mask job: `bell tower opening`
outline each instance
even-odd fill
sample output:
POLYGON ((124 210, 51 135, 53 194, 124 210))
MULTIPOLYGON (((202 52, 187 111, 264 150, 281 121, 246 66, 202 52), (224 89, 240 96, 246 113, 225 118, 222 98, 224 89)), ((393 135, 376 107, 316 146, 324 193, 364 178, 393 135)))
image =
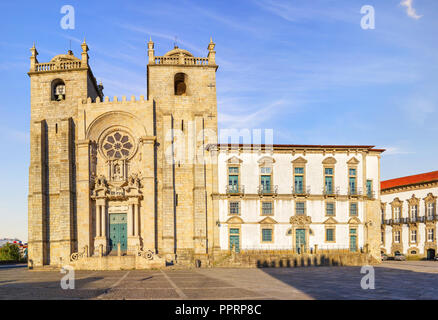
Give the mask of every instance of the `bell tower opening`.
POLYGON ((59 79, 56 79, 52 81, 51 90, 51 100, 54 101, 58 101, 65 100, 65 84, 63 80, 59 79))
POLYGON ((174 89, 175 95, 186 95, 187 85, 186 86, 187 75, 183 73, 176 73, 174 77, 174 89))

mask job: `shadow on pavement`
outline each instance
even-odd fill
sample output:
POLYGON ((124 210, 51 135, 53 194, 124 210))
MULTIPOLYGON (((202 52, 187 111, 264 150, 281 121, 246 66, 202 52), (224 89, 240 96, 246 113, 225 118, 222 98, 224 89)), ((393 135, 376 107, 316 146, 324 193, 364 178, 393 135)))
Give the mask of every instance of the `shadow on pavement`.
POLYGON ((433 273, 427 273, 381 267, 374 267, 375 289, 362 289, 361 284, 362 277, 368 276, 368 273, 361 274, 361 267, 341 267, 312 267, 290 268, 261 268, 261 270, 270 276, 283 282, 284 283, 301 291, 316 299, 344 299, 348 300, 367 299, 383 300, 384 299, 438 299, 438 275, 433 273))

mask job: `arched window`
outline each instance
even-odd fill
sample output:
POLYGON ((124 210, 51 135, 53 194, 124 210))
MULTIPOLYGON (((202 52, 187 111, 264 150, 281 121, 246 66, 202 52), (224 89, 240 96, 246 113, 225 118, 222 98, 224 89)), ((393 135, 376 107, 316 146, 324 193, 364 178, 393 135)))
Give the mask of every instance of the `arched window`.
POLYGON ((183 73, 176 73, 174 79, 174 91, 175 95, 186 95, 187 87, 187 83, 186 85, 187 79, 187 75, 183 73))
POLYGON ((56 79, 52 81, 51 88, 51 100, 54 101, 58 101, 65 100, 65 84, 63 80, 60 79, 56 79))

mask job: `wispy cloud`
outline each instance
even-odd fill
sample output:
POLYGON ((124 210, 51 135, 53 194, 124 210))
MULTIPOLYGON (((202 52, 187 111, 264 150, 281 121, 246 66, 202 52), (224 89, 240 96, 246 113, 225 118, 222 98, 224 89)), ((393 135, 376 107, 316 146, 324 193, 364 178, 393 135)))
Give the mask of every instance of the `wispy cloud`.
POLYGON ((243 128, 253 128, 258 126, 262 123, 268 120, 273 117, 275 113, 279 111, 280 106, 286 106, 286 101, 280 99, 271 103, 266 106, 259 109, 253 112, 242 112, 241 114, 237 114, 236 111, 237 108, 225 108, 234 111, 231 113, 219 113, 218 120, 220 125, 227 128, 234 128, 238 129, 243 128))
POLYGON ((415 0, 404 0, 399 4, 401 5, 405 7, 406 7, 406 12, 408 16, 414 19, 419 19, 423 16, 417 14, 415 9, 413 6, 413 1, 415 0))
POLYGON ((385 155, 401 155, 410 154, 414 154, 414 152, 406 150, 403 149, 398 147, 393 146, 389 146, 387 147, 382 147, 386 150, 384 154, 385 155))

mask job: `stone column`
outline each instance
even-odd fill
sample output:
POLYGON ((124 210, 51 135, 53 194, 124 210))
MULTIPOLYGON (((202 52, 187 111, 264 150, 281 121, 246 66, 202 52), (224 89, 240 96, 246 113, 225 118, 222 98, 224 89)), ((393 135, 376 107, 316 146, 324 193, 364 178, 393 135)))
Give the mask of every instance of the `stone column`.
POLYGON ((101 210, 101 231, 102 231, 101 235, 106 239, 107 222, 106 211, 106 207, 103 205, 100 206, 101 210))
POLYGON ((138 206, 139 198, 131 198, 129 206, 128 215, 128 254, 136 254, 137 250, 140 245, 140 239, 138 231, 138 221, 139 223, 138 216, 139 212, 138 211, 138 206))
POLYGON ((96 205, 96 237, 100 237, 101 235, 101 214, 100 209, 101 211, 101 207, 100 205, 96 205))
POLYGON ((139 236, 139 211, 138 204, 134 204, 134 234, 135 236, 139 236))
POLYGON ((106 235, 107 222, 106 215, 106 198, 100 198, 96 200, 96 236, 94 242, 95 254, 99 252, 100 245, 103 249, 103 254, 106 255, 108 251, 108 241, 106 235))

